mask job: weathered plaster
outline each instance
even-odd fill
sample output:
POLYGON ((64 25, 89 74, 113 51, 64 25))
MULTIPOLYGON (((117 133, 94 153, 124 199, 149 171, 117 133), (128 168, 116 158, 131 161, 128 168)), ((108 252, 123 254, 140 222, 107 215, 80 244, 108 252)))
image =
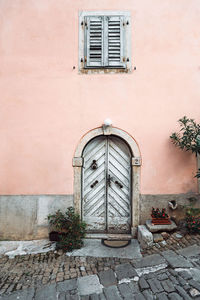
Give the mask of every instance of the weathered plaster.
POLYGON ((200 37, 199 33, 200 23, 199 0, 157 0, 156 5, 152 5, 153 1, 113 0, 105 1, 91 0, 49 0, 19 1, 7 0, 0 2, 0 53, 1 61, 0 84, 1 105, 0 130, 0 194, 5 195, 73 194, 73 169, 71 162, 76 145, 80 137, 90 129, 100 126, 105 118, 111 118, 115 127, 122 128, 138 141, 142 157, 141 194, 167 194, 186 193, 190 191, 197 192, 197 181, 194 177, 196 170, 196 159, 193 154, 182 152, 171 144, 169 137, 173 131, 178 130, 177 120, 185 115, 199 121, 199 108, 200 91, 199 87, 200 37), (136 66, 136 71, 129 73, 79 75, 79 11, 101 11, 130 11, 131 55, 132 67, 136 66))
MULTIPOLYGON (((198 153, 197 158, 197 169, 200 170, 200 156, 198 153)), ((200 178, 197 179, 198 185, 198 191, 200 194, 200 178)))
POLYGON ((169 215, 178 223, 180 220, 185 218, 185 211, 184 206, 191 204, 189 200, 190 197, 194 197, 198 200, 194 203, 194 207, 199 207, 200 209, 200 194, 189 193, 187 194, 171 194, 149 195, 144 195, 146 194, 141 195, 140 204, 140 224, 145 224, 146 220, 151 219, 151 211, 152 207, 159 208, 166 208, 169 215), (173 210, 169 209, 168 202, 173 200, 176 201, 177 205, 178 203, 177 209, 173 210))
POLYGON ((24 240, 45 238, 48 237, 49 226, 47 220, 47 215, 54 212, 59 209, 65 211, 69 206, 73 206, 73 195, 11 195, 6 196, 0 196, 0 239, 17 240, 24 240))

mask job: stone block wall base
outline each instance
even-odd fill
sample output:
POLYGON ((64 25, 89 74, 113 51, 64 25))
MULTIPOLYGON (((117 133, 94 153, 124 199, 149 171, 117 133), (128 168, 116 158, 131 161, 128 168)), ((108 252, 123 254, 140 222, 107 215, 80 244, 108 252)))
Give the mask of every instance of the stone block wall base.
POLYGON ((73 206, 73 195, 9 195, 7 196, 0 196, 0 240, 21 240, 42 239, 48 237, 49 228, 47 220, 47 215, 54 212, 59 209, 65 211, 69 206, 73 206))

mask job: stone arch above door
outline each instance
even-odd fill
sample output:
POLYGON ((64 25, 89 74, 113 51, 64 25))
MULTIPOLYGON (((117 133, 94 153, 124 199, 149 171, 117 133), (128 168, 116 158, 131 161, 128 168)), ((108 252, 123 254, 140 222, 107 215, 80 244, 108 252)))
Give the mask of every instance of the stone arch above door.
POLYGON ((141 157, 140 153, 139 148, 135 140, 126 132, 118 128, 110 126, 101 126, 103 127, 96 128, 90 131, 83 136, 80 141, 75 151, 75 154, 73 158, 74 176, 74 206, 77 213, 81 214, 81 194, 82 178, 81 180, 82 173, 83 159, 82 157, 83 151, 88 142, 95 137, 102 135, 114 135, 119 137, 125 141, 129 146, 132 153, 132 195, 131 199, 132 203, 132 226, 131 231, 133 236, 134 234, 135 236, 136 228, 139 224, 139 210, 140 188, 140 177, 141 157))

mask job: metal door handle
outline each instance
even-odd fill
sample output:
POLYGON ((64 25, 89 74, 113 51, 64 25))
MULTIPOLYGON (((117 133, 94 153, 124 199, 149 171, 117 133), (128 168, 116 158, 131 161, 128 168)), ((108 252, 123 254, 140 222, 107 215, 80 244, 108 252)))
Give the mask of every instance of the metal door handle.
POLYGON ((123 186, 120 182, 116 181, 115 180, 115 184, 119 186, 121 188, 123 188, 123 186))
POLYGON ((93 160, 92 164, 91 165, 91 169, 96 170, 98 167, 96 160, 93 160))
POLYGON ((98 180, 97 180, 89 187, 93 188, 98 182, 98 180))

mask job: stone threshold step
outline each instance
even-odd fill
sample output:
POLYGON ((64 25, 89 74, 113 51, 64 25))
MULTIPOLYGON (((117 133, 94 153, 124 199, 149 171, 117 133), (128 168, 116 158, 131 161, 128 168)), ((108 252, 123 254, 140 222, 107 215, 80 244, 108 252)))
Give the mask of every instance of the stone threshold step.
POLYGON ((90 233, 89 235, 89 232, 86 236, 87 239, 100 239, 117 240, 129 240, 133 238, 131 234, 108 234, 100 233, 96 234, 94 233, 90 233))

